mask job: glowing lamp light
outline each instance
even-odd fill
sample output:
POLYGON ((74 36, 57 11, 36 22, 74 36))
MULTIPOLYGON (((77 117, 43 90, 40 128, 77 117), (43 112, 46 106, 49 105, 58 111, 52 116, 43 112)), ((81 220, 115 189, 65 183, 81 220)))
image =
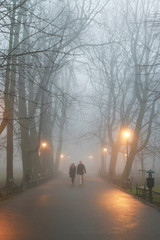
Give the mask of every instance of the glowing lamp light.
POLYGON ((47 146, 47 143, 45 142, 44 142, 40 145, 44 148, 48 147, 47 146))
POLYGON ((130 136, 130 132, 128 131, 124 131, 124 133, 123 134, 126 139, 128 139, 130 136))
POLYGON ((107 148, 102 149, 105 151, 103 152, 107 152, 107 148))

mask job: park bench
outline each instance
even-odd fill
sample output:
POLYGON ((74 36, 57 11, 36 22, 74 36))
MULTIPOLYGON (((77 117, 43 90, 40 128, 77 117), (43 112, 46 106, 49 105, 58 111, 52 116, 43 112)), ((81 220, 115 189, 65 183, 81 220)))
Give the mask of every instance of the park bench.
POLYGON ((14 182, 14 179, 9 179, 9 180, 6 187, 7 195, 20 192, 22 191, 22 186, 20 183, 19 185, 14 182))
POLYGON ((7 191, 7 195, 8 195, 14 192, 15 186, 14 179, 12 178, 10 178, 7 183, 6 189, 7 191))
POLYGON ((143 198, 146 198, 146 194, 149 189, 147 189, 149 188, 145 186, 147 185, 144 185, 140 186, 136 185, 136 195, 137 195, 143 198))
POLYGON ((27 184, 27 188, 33 187, 37 185, 38 182, 37 179, 34 178, 33 175, 30 175, 26 182, 27 184))
POLYGON ((25 180, 27 188, 33 187, 37 185, 39 182, 39 175, 38 178, 35 178, 31 170, 26 170, 25 173, 25 180))
POLYGON ((134 177, 131 177, 126 180, 127 181, 122 181, 121 183, 121 187, 125 189, 129 189, 132 190, 133 178, 134 177))

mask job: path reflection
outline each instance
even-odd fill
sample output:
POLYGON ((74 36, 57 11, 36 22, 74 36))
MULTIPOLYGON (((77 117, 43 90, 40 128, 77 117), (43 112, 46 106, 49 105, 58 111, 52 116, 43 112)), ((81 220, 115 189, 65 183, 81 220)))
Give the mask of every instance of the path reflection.
POLYGON ((132 229, 136 227, 139 223, 138 217, 141 205, 142 204, 131 196, 125 193, 120 191, 121 190, 113 189, 115 190, 110 190, 104 194, 101 195, 99 199, 99 202, 101 206, 105 209, 107 214, 108 214, 108 212, 111 219, 113 223, 114 221, 114 226, 120 224, 120 226, 124 229, 132 229))
POLYGON ((1 213, 0 218, 0 239, 3 240, 16 240, 23 239, 24 236, 26 236, 27 231, 26 227, 27 228, 19 215, 11 214, 11 213, 6 211, 5 213, 1 213))
POLYGON ((49 201, 51 201, 51 196, 48 194, 43 194, 43 196, 42 194, 38 200, 37 199, 36 206, 41 207, 48 206, 49 201))

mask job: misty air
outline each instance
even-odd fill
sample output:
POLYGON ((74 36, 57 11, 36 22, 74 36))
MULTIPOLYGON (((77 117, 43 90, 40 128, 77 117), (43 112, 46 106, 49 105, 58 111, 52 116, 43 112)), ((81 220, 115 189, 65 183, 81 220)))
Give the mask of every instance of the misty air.
POLYGON ((0 240, 160 240, 160 235, 160 117, 160 0, 23 0, 0 0, 0 7, 0 157, 0 240))

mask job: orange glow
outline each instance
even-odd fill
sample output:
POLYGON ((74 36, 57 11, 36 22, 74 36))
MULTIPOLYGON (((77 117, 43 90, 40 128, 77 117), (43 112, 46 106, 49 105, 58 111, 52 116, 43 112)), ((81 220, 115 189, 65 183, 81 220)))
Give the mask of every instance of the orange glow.
POLYGON ((64 158, 64 155, 62 154, 59 156, 62 158, 64 158))
POLYGON ((47 143, 45 142, 44 142, 40 145, 44 148, 48 147, 47 146, 47 143))
POLYGON ((113 228, 117 226, 121 226, 121 228, 119 230, 119 231, 124 232, 129 229, 134 229, 139 223, 137 219, 138 212, 140 207, 141 208, 143 208, 143 206, 140 202, 139 204, 139 209, 138 207, 138 206, 135 206, 135 199, 131 196, 117 189, 107 191, 105 194, 101 194, 101 196, 99 198, 99 204, 103 209, 103 211, 106 211, 106 214, 109 214, 110 219, 114 219, 114 221, 113 228), (123 223, 123 227, 122 225, 123 223))
POLYGON ((37 202, 37 206, 43 207, 48 205, 49 202, 51 198, 52 197, 48 194, 45 194, 41 195, 37 202))
POLYGON ((0 239, 5 240, 19 239, 23 239, 25 233, 25 237, 27 237, 27 235, 29 240, 30 238, 30 236, 28 234, 28 229, 22 216, 14 214, 12 214, 8 211, 4 211, 6 212, 1 212, 0 225, 0 239))
POLYGON ((107 152, 107 148, 102 149, 105 151, 103 152, 107 152))
POLYGON ((124 137, 127 139, 130 137, 130 132, 126 130, 126 131, 123 132, 124 137))

